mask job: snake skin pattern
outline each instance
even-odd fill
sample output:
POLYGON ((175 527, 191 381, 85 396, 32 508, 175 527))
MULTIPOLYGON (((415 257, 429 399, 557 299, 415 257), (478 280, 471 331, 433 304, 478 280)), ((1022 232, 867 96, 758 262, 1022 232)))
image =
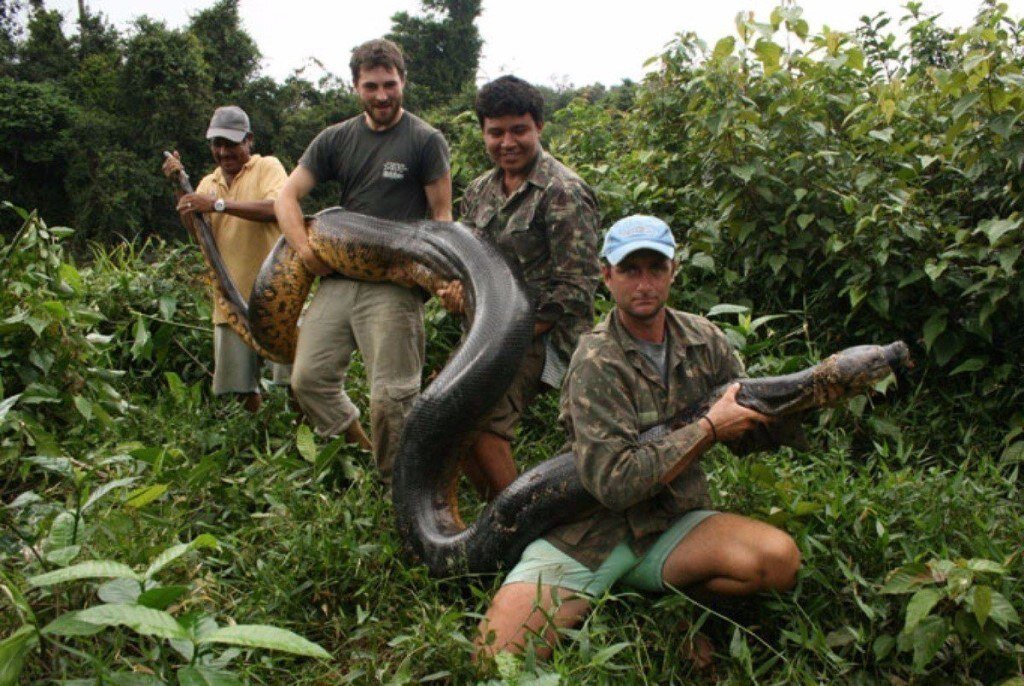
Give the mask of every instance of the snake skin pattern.
MULTIPOLYGON (((525 547, 549 529, 597 506, 592 496, 582 487, 571 452, 553 457, 521 475, 467 527, 460 518, 452 487, 459 474, 458 454, 465 435, 508 386, 532 336, 533 318, 523 283, 493 244, 480 240, 461 224, 449 222, 398 223, 333 209, 319 213, 306 223, 312 249, 325 263, 349 278, 420 286, 431 293, 453 277, 463 281, 471 323, 464 342, 416 402, 406 422, 395 467, 392 492, 397 525, 408 549, 436 576, 492 572, 515 565, 525 547)), ((831 404, 869 389, 879 380, 910 363, 906 344, 897 342, 886 346, 862 346, 846 349, 803 371, 789 375, 738 380, 737 402, 768 415, 780 417, 831 404)), ((247 306, 233 301, 230 282, 225 289, 218 276, 225 273, 215 249, 203 248, 218 297, 225 303, 231 326, 262 355, 282 363, 294 358, 297 320, 314 279, 283 238, 263 264, 247 306)), ((683 423, 699 418, 726 391, 723 385, 678 422, 683 423)))

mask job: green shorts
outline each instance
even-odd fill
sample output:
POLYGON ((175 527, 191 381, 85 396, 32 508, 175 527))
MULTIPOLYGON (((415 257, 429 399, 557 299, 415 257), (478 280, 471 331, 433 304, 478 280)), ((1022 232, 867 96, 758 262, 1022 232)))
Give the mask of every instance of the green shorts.
POLYGON ((591 570, 542 538, 531 543, 524 551, 519 563, 511 571, 502 584, 521 583, 540 584, 560 587, 591 597, 598 597, 620 580, 630 587, 644 591, 664 591, 663 567, 671 552, 702 521, 718 513, 712 510, 692 510, 682 515, 672 526, 661 535, 645 555, 638 557, 626 543, 619 543, 597 570, 591 570))

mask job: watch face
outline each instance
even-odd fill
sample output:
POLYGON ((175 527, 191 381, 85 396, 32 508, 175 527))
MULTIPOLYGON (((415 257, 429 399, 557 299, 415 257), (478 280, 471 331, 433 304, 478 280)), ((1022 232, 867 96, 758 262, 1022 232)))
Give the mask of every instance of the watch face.
POLYGON ((223 212, 225 209, 225 202, 223 198, 218 198, 214 203, 214 210, 217 212, 223 212))

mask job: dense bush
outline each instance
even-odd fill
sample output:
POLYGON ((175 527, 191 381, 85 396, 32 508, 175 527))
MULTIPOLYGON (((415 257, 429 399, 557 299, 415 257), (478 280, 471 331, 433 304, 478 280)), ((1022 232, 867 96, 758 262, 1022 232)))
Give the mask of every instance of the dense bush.
POLYGON ((869 49, 880 40, 882 20, 865 23, 859 36, 829 32, 810 36, 797 8, 777 10, 767 25, 741 20, 739 40, 725 37, 710 50, 692 36, 683 36, 662 56, 660 71, 643 85, 634 108, 625 113, 577 103, 560 114, 571 127, 556 149, 595 184, 609 220, 636 211, 668 218, 687 247, 679 302, 701 310, 723 301, 750 305, 760 312, 794 312, 805 322, 812 339, 829 348, 853 342, 905 338, 958 387, 970 386, 996 406, 1020 406, 1024 339, 1018 320, 1024 304, 1021 174, 1024 163, 1024 91, 1022 25, 1004 15, 1005 7, 986 5, 973 27, 936 37, 930 18, 914 14, 905 19, 912 41, 883 51, 869 49))

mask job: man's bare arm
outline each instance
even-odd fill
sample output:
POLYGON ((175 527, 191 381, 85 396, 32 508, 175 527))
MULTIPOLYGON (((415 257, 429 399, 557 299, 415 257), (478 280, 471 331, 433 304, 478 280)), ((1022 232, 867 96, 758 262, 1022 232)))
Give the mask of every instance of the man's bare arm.
POLYGON ((280 228, 286 240, 299 255, 308 269, 319 276, 330 274, 333 270, 320 260, 312 251, 309 245, 302 209, 299 201, 309 193, 316 184, 315 179, 310 171, 299 164, 290 174, 274 203, 274 212, 280 228))
POLYGON ((452 206, 452 186, 450 172, 423 186, 426 196, 432 219, 439 221, 453 221, 452 206))
MULTIPOLYGON (((247 201, 231 200, 225 200, 225 206, 224 213, 251 221, 267 223, 275 221, 274 200, 247 201)), ((181 195, 177 206, 178 212, 198 212, 206 214, 214 212, 214 202, 218 199, 214 196, 205 194, 194 193, 181 195)))
POLYGON ((661 477, 661 482, 665 484, 670 483, 696 459, 718 441, 735 441, 752 429, 773 422, 772 418, 739 404, 736 400, 739 384, 733 384, 711 407, 706 415, 699 418, 696 423, 702 425, 706 432, 703 438, 692 446, 690 450, 668 471, 661 477))

